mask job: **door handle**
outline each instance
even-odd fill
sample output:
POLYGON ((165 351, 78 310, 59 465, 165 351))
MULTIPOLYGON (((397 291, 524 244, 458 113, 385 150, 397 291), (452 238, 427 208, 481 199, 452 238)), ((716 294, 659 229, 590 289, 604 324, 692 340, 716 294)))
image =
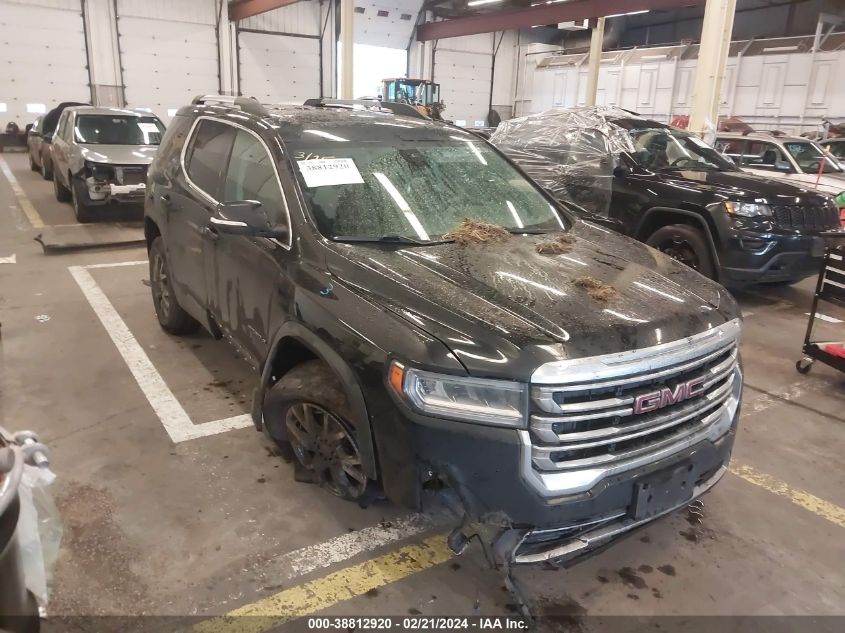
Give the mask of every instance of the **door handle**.
POLYGON ((216 228, 210 226, 206 226, 201 229, 201 234, 212 241, 217 241, 220 237, 219 233, 216 228))

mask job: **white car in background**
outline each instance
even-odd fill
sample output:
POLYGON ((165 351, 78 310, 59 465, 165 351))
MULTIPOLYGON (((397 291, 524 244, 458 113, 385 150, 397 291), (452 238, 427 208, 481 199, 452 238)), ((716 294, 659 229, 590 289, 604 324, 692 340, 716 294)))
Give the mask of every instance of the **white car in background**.
POLYGON ((824 151, 817 143, 802 137, 789 136, 763 132, 756 132, 747 134, 725 133, 718 133, 715 143, 716 149, 728 156, 740 167, 744 170, 774 179, 784 180, 809 189, 815 189, 835 197, 845 192, 845 171, 837 160, 825 155, 824 151))

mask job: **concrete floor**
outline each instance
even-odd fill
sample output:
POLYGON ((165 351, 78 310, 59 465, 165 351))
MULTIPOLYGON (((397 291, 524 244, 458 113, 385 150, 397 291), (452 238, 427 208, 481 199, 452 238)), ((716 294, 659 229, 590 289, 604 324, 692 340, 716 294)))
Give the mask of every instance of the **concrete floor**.
MULTIPOLYGON (((9 429, 33 428, 51 448, 65 533, 50 610, 51 614, 219 614, 399 548, 421 537, 390 541, 409 513, 386 502, 364 509, 292 480, 292 471, 250 427, 173 443, 67 268, 146 259, 142 248, 114 249, 45 257, 22 216, 9 182, 0 175, 0 258, 16 254, 16 264, 0 264, 0 420, 9 429), (294 551, 308 547, 309 565, 294 551)), ((744 411, 733 459, 793 488, 811 493, 829 504, 814 512, 731 473, 706 498, 703 524, 690 525, 685 512, 671 516, 568 571, 521 568, 516 574, 537 613, 560 613, 576 631, 593 628, 587 615, 845 615, 845 528, 841 514, 845 496, 845 377, 819 364, 805 377, 795 372, 814 283, 810 280, 793 287, 759 289, 739 295, 748 316, 742 348, 746 372, 744 411)), ((195 424, 245 414, 254 376, 228 345, 201 335, 179 340, 165 335, 155 322, 143 265, 87 269, 195 424)), ((477 545, 461 557, 329 606, 320 615, 511 614, 514 608, 498 574, 487 570, 477 545)), ((73 223, 71 206, 55 202, 50 184, 28 170, 24 155, 4 154, 18 182, 48 225, 73 223)))

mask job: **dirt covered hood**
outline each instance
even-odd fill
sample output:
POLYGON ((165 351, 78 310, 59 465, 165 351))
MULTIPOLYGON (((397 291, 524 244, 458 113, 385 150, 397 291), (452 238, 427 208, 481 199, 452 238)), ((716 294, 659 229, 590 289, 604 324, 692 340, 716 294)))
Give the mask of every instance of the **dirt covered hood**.
POLYGON ((472 375, 526 378, 542 362, 628 350, 678 340, 716 326, 737 315, 737 308, 727 290, 643 244, 580 221, 572 232, 575 239, 559 254, 539 254, 536 245, 549 240, 549 235, 514 236, 503 244, 462 246, 454 243, 419 247, 399 248, 379 245, 335 244, 328 265, 337 278, 444 342, 472 375))

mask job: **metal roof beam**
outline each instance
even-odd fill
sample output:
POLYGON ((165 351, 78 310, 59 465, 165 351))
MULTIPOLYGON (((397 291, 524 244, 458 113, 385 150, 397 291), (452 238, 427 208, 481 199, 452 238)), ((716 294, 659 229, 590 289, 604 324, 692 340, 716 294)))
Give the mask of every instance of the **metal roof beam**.
POLYGON ((278 8, 296 3, 301 0, 231 0, 228 5, 229 20, 234 21, 238 21, 256 15, 268 12, 278 8))
POLYGON ((485 33, 594 18, 645 10, 665 10, 703 4, 705 0, 570 0, 570 1, 485 13, 420 25, 417 30, 417 41, 425 41, 485 33))

